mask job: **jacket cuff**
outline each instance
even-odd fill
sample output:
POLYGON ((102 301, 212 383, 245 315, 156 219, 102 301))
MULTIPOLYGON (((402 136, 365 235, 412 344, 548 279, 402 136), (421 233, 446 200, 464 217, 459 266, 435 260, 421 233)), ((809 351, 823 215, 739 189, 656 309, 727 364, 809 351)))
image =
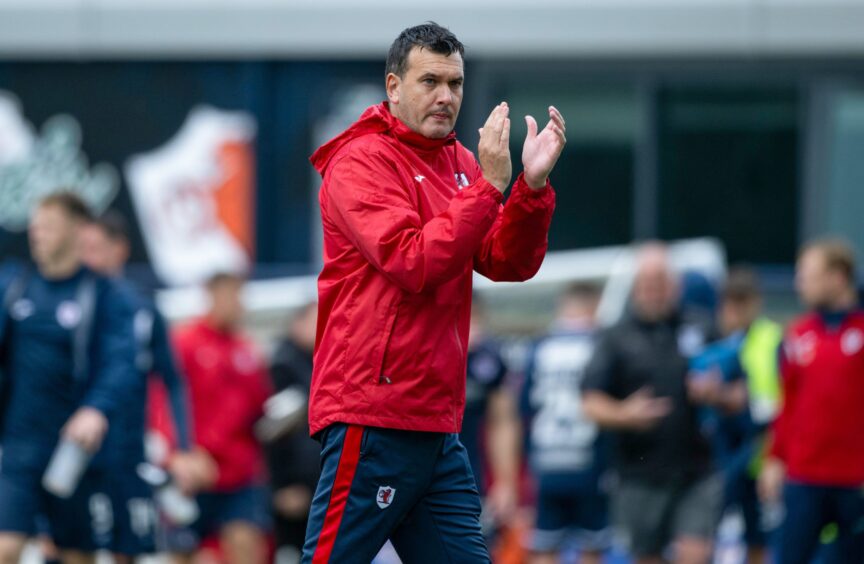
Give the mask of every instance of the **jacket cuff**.
POLYGON ((112 418, 114 411, 114 407, 113 403, 103 398, 95 397, 85 398, 79 408, 91 408, 97 410, 110 421, 112 418))
POLYGON ((777 440, 776 433, 774 436, 770 437, 769 442, 770 440, 769 446, 767 450, 767 456, 775 458, 781 460, 785 460, 785 451, 783 443, 777 440))
POLYGON ((555 193, 548 178, 544 187, 538 189, 534 189, 528 186, 524 178, 524 173, 521 173, 514 184, 512 192, 511 199, 517 199, 521 201, 531 209, 554 207, 555 201, 555 193))
POLYGON ((527 194, 536 197, 542 197, 545 193, 551 189, 551 184, 548 176, 543 187, 535 189, 529 186, 525 180, 524 173, 520 173, 514 186, 514 191, 517 186, 521 189, 525 190, 527 194))
POLYGON ((503 202, 504 196, 498 189, 481 176, 473 184, 475 190, 479 191, 481 194, 490 196, 499 204, 503 202))

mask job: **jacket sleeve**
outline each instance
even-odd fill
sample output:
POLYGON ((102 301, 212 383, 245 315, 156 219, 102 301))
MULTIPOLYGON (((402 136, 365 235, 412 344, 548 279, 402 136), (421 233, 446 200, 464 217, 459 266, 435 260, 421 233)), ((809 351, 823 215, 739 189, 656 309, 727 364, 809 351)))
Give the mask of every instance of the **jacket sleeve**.
POLYGON ((153 325, 151 343, 153 358, 154 370, 161 378, 165 386, 170 404, 173 418, 178 448, 182 450, 190 450, 192 442, 190 426, 188 397, 185 384, 179 373, 178 366, 170 343, 165 318, 153 307, 153 325))
POLYGON ((794 429, 791 429, 790 413, 797 397, 798 380, 796 366, 790 357, 792 353, 784 343, 778 352, 781 381, 782 397, 781 406, 772 428, 772 433, 769 451, 770 455, 786 462, 787 446, 794 429))
POLYGON ((497 216, 502 197, 499 191, 481 177, 454 197, 445 211, 424 224, 394 165, 378 153, 360 154, 351 152, 334 165, 325 180, 322 196, 325 214, 352 243, 362 255, 392 282, 406 291, 416 293, 433 288, 456 277, 466 269, 497 216))
POLYGON ((548 180, 546 186, 538 190, 531 189, 524 181, 524 176, 520 174, 512 188, 510 196, 497 217, 495 223, 484 238, 480 248, 474 258, 474 270, 494 281, 524 281, 534 276, 540 268, 548 246, 548 233, 555 205, 555 194, 548 180))
POLYGON ((136 349, 133 325, 134 305, 110 284, 106 284, 98 299, 96 311, 94 315, 93 340, 90 346, 90 384, 85 394, 82 405, 97 409, 110 419, 117 410, 122 408, 126 403, 137 400, 132 397, 136 386, 136 381, 140 376, 135 365, 136 349))

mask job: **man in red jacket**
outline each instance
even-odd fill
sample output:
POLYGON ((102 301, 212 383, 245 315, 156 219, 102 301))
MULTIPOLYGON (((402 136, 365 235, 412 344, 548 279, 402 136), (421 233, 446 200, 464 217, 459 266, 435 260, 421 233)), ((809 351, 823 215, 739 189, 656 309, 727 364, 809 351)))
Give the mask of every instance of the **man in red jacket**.
POLYGON ((187 376, 195 442, 214 462, 211 473, 202 472, 197 483, 179 485, 186 490, 196 490, 200 516, 184 534, 173 535, 176 552, 192 552, 206 538, 217 535, 226 562, 233 564, 263 564, 266 560, 266 541, 264 533, 270 528, 270 511, 269 496, 264 485, 264 460, 262 450, 253 433, 254 424, 262 415, 264 402, 271 392, 263 358, 240 331, 244 311, 240 300, 243 278, 230 274, 218 274, 209 281, 207 287, 211 306, 205 317, 183 328, 176 334, 175 343, 183 373, 187 376), (190 546, 183 546, 183 539, 191 539, 190 546))
POLYGON ((311 433, 322 441, 323 466, 308 525, 303 562, 369 562, 389 537, 404 562, 483 562, 489 559, 479 525, 480 501, 464 448, 458 441, 465 401, 466 346, 469 327, 473 270, 495 280, 520 281, 535 275, 544 257, 555 197, 547 178, 564 147, 564 120, 556 109, 549 107, 550 122, 541 132, 530 116, 522 157, 524 173, 517 178, 506 206, 500 206, 511 179, 508 106, 503 102, 494 109, 480 132, 479 161, 455 139, 453 128, 461 105, 464 76, 461 43, 446 29, 431 23, 404 30, 391 46, 386 67, 386 102, 368 109, 357 122, 313 154, 311 161, 323 177, 320 200, 324 234, 324 266, 319 278, 319 318, 309 412, 311 433))
POLYGON ((783 407, 775 424, 772 444, 760 477, 760 492, 767 501, 778 501, 782 495, 786 513, 778 544, 777 563, 782 564, 808 564, 818 548, 821 529, 831 522, 838 524, 838 539, 825 561, 861 564, 864 559, 864 412, 864 313, 859 309, 855 281, 854 253, 848 245, 839 241, 821 241, 805 246, 797 264, 796 285, 803 302, 813 310, 791 324, 785 337, 781 361, 783 389, 783 407))

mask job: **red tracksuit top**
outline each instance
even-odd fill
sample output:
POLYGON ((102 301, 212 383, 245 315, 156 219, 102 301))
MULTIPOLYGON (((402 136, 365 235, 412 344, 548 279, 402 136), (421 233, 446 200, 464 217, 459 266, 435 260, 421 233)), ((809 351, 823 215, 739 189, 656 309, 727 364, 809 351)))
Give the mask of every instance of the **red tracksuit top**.
POLYGON ((220 473, 214 491, 229 491, 259 483, 264 477, 264 464, 262 450, 253 433, 253 425, 263 413, 263 404, 271 392, 263 359, 252 344, 240 335, 217 330, 205 320, 199 320, 178 330, 174 339, 175 349, 188 383, 188 391, 191 407, 193 434, 196 444, 207 451, 216 461, 220 473))
POLYGON ((386 102, 369 108, 353 126, 317 150, 310 160, 324 178, 319 197, 323 224, 323 268, 318 279, 319 319, 309 411, 310 431, 313 435, 334 422, 410 430, 453 433, 460 431, 465 401, 466 346, 468 334, 473 270, 497 281, 522 281, 534 276, 543 261, 555 198, 550 185, 533 192, 519 176, 504 207, 500 192, 484 179, 475 157, 451 135, 444 139, 429 139, 413 131, 390 113, 386 102))
POLYGON ((774 427, 774 437, 771 453, 785 463, 790 480, 817 485, 840 486, 864 486, 864 312, 858 311, 848 315, 838 328, 829 328, 817 312, 805 315, 790 325, 784 343, 781 365, 784 398, 782 408, 774 427))

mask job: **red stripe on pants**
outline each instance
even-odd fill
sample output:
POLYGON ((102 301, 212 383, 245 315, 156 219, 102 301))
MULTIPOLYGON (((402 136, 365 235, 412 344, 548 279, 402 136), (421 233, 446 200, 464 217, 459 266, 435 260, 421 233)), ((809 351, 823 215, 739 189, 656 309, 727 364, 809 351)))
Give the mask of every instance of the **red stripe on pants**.
POLYGON ((346 432, 334 482, 331 492, 330 500, 316 548, 312 561, 313 564, 324 564, 328 562, 335 544, 337 534, 344 512, 345 507, 356 470, 360 455, 360 447, 364 426, 349 425, 346 432))

